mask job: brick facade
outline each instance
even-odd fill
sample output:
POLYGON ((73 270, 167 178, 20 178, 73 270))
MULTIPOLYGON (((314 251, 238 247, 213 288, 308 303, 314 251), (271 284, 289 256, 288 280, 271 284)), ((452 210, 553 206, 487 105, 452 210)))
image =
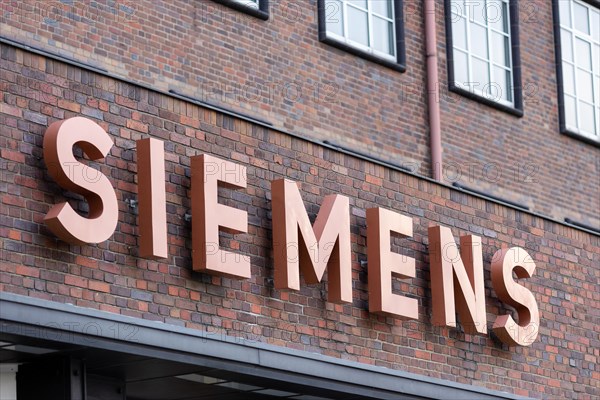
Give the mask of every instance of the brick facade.
POLYGON ((600 396, 600 338, 599 325, 600 296, 600 237, 555 222, 468 195, 445 186, 350 156, 319 145, 212 111, 178 99, 6 45, 1 46, 1 84, 3 97, 0 109, 2 178, 0 182, 1 291, 5 291, 193 328, 211 335, 239 336, 241 341, 258 341, 538 398, 592 398, 600 396), (488 322, 509 311, 497 298, 489 282, 490 259, 503 246, 522 246, 532 254, 538 267, 535 276, 523 283, 533 292, 541 310, 540 334, 531 347, 506 347, 493 336, 467 335, 457 330, 432 325, 427 227, 437 224, 452 227, 455 237, 469 233, 483 237, 488 322), (303 287, 299 292, 274 290, 271 226, 270 180, 283 177, 298 181, 309 214, 313 220, 325 195, 339 193, 350 197, 353 257, 354 304, 338 306, 326 301, 326 283, 303 287), (57 239, 41 221, 51 205, 67 199, 84 213, 87 205, 76 196, 69 196, 48 177, 42 158, 42 136, 49 124, 57 120, 82 115, 93 119, 112 135, 115 145, 107 158, 93 165, 107 175, 117 190, 120 210, 118 230, 109 241, 96 245, 70 246, 57 239), (190 227, 184 216, 190 209, 190 157, 204 152, 248 166, 248 189, 220 192, 222 202, 249 212, 249 234, 224 236, 222 245, 251 257, 252 279, 239 281, 191 272, 190 227), (368 313, 365 209, 379 205, 414 218, 414 238, 394 241, 394 250, 417 259, 417 278, 393 284, 419 301, 419 321, 401 321, 368 313), (126 201, 137 197, 134 140, 151 136, 165 141, 166 152, 169 252, 168 260, 150 261, 137 257, 137 217, 126 201))
MULTIPOLYGON (((3 1, 0 22, 3 36, 104 68, 117 75, 167 91, 172 90, 249 114, 272 123, 277 127, 314 139, 331 141, 410 168, 425 176, 431 176, 427 120, 422 1, 404 0, 407 73, 401 73, 318 42, 316 0, 284 0, 270 2, 270 20, 264 21, 208 0, 183 0, 169 1, 145 0, 140 2, 22 1, 3 1)), ((445 180, 459 182, 524 205, 536 212, 561 220, 568 218, 593 226, 600 226, 600 158, 598 148, 559 133, 557 90, 551 2, 542 0, 529 0, 518 3, 524 106, 524 116, 520 118, 447 91, 444 8, 440 0, 437 8, 440 87, 445 180)))

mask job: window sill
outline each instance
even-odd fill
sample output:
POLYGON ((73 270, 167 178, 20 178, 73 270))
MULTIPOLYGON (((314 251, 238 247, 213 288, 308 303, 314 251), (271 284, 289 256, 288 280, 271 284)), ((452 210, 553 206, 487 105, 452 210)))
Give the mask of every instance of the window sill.
POLYGON ((406 72, 406 67, 404 64, 397 62, 391 60, 366 51, 342 41, 327 35, 327 32, 319 32, 319 39, 321 42, 345 51, 356 56, 387 67, 400 72, 406 72))
POLYGON ((468 98, 475 101, 488 106, 515 116, 519 118, 523 117, 524 113, 522 107, 516 106, 510 106, 487 98, 483 96, 457 86, 453 83, 449 83, 449 90, 452 92, 468 98))
POLYGON ((262 20, 269 20, 268 4, 268 0, 260 0, 260 6, 256 7, 233 0, 212 0, 215 2, 231 8, 243 13, 253 16, 262 20))
POLYGON ((568 129, 565 127, 561 127, 561 133, 565 135, 599 148, 600 148, 600 137, 596 140, 590 137, 576 132, 568 129))

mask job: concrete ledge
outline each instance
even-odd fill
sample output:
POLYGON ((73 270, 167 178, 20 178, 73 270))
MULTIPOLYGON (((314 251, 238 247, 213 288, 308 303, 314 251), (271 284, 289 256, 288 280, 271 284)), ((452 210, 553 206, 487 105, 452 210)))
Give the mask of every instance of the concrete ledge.
POLYGON ((251 376, 278 380, 381 399, 441 399, 526 399, 515 395, 418 375, 285 348, 223 335, 212 336, 202 331, 95 310, 7 293, 0 293, 0 335, 15 335, 141 355, 203 366, 251 376))

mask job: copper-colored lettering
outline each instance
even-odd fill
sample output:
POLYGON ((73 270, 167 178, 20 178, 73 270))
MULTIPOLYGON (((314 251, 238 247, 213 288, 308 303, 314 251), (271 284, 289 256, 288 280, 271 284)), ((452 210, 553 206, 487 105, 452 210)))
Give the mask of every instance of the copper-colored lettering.
POLYGON ((516 283, 513 279, 513 270, 519 279, 532 277, 536 267, 534 262, 525 249, 515 247, 500 250, 494 255, 491 266, 491 278, 493 287, 499 299, 517 310, 519 324, 514 320, 510 314, 499 316, 493 326, 494 333, 506 344, 528 346, 534 342, 538 334, 540 322, 538 306, 534 296, 528 289, 516 283))
POLYGON ((80 215, 66 202, 54 205, 43 219, 53 233, 66 242, 74 244, 99 243, 105 241, 113 234, 118 222, 118 205, 116 195, 110 182, 105 175, 77 161, 73 154, 73 146, 77 144, 91 160, 98 160, 104 158, 109 152, 113 145, 111 137, 96 123, 86 118, 76 117, 55 122, 46 130, 43 142, 44 159, 50 176, 63 188, 83 196, 89 204, 89 212, 87 218, 80 215))
POLYGON ((320 282, 329 264, 328 282, 328 300, 337 303, 352 302, 352 278, 349 200, 343 195, 330 195, 325 197, 313 227, 312 227, 296 183, 285 179, 272 181, 273 234, 275 271, 275 288, 300 290, 300 279, 299 274, 301 269, 307 283, 314 284, 320 282))
POLYGON ((368 266, 369 311, 373 312, 391 314, 395 317, 410 319, 418 319, 418 300, 392 293, 392 275, 403 279, 416 277, 415 264, 415 259, 391 251, 391 231, 405 237, 413 237, 412 218, 381 208, 372 208, 367 210, 367 244, 368 266))
POLYGON ((434 324, 456 327, 456 319, 455 304, 464 329, 468 334, 477 332, 483 334, 487 332, 481 239, 476 236, 469 235, 460 237, 460 253, 459 253, 450 228, 437 226, 428 228, 429 248, 431 264, 430 268, 433 311, 432 320, 434 324), (459 288, 454 288, 456 283, 459 288))
POLYGON ((138 194, 139 210, 139 215, 138 219, 140 240, 139 253, 141 257, 158 259, 163 258, 168 258, 166 203, 165 170, 165 162, 164 145, 162 141, 152 138, 137 141, 138 194))
POLYGON ((247 187, 246 167, 208 155, 199 155, 191 158, 191 174, 192 186, 191 193, 193 222, 192 226, 193 270, 240 279, 246 279, 251 277, 250 261, 248 257, 221 249, 219 245, 219 229, 232 233, 244 233, 248 231, 247 212, 218 203, 218 184, 233 189, 247 187))

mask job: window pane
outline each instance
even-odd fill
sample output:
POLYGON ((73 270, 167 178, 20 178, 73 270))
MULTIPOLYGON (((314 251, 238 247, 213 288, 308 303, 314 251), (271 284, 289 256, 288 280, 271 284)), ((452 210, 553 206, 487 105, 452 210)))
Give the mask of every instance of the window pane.
POLYGON ((454 16, 452 26, 452 34, 453 46, 458 47, 462 49, 467 49, 466 28, 466 19, 458 16, 454 16))
POLYGON ((465 5, 464 0, 451 0, 451 3, 450 8, 452 13, 458 15, 466 16, 466 9, 465 5))
POLYGON ((464 84, 469 81, 468 74, 468 58, 467 54, 461 51, 455 49, 453 55, 454 53, 454 61, 453 59, 455 84, 458 86, 468 86, 464 84))
POLYGON ((580 123, 580 129, 585 132, 595 134, 595 115, 594 108, 590 105, 579 101, 580 123))
POLYGON ((567 63, 563 63, 563 88, 565 93, 575 95, 574 70, 573 66, 567 63))
POLYGON ((392 18, 392 4, 391 0, 372 0, 371 3, 372 11, 378 14, 388 18, 392 18))
POLYGON ((589 43, 582 40, 576 37, 576 54, 577 58, 576 62, 579 67, 591 70, 591 48, 589 43))
POLYGON ((573 62, 572 36, 570 32, 564 29, 561 29, 561 46, 562 58, 569 61, 573 62))
POLYGON ((596 10, 592 10, 591 23, 592 21, 592 36, 596 41, 600 41, 600 11, 596 10))
POLYGON ((595 45, 594 48, 593 65, 593 69, 595 74, 600 74, 600 45, 595 45))
POLYGON ((368 34, 368 14, 353 7, 348 6, 348 35, 349 39, 364 45, 367 46, 369 45, 368 34))
POLYGON ((487 13, 489 23, 493 28, 498 30, 502 32, 508 33, 508 9, 507 4, 501 0, 488 0, 487 13))
POLYGON ((492 58, 495 63, 508 67, 510 66, 509 58, 508 41, 508 37, 497 33, 492 31, 492 50, 491 48, 492 58))
POLYGON ((367 0, 348 0, 348 3, 364 9, 367 9, 367 0))
POLYGON ((572 128, 577 129, 577 116, 576 103, 574 98, 570 96, 565 96, 564 101, 565 99, 565 117, 567 126, 572 128))
POLYGON ((584 71, 580 69, 577 69, 577 94, 578 98, 589 102, 593 102, 593 85, 592 74, 584 71))
POLYGON ((473 77, 472 82, 475 89, 482 91, 489 89, 489 76, 488 63, 475 58, 472 58, 473 73, 473 77))
POLYGON ((468 10, 471 14, 471 20, 476 21, 484 25, 487 25, 487 20, 486 7, 485 0, 477 0, 475 1, 467 1, 468 10))
POLYGON ((492 99, 511 101, 512 97, 510 81, 510 72, 502 68, 494 67, 494 81, 491 86, 492 99))
POLYGON ((373 16, 373 46, 376 50, 384 52, 390 54, 394 55, 393 42, 393 24, 386 20, 373 16))
POLYGON ((248 7, 257 8, 258 8, 259 4, 258 5, 258 0, 233 0, 248 7))
POLYGON ((476 24, 470 24, 471 29, 471 33, 470 37, 471 41, 471 48, 474 54, 482 58, 488 59, 488 48, 487 29, 476 24))
POLYGON ((507 100, 508 88, 506 77, 506 70, 498 67, 494 67, 494 79, 490 85, 491 98, 495 100, 507 100))
POLYGON ((560 22, 561 24, 566 26, 571 27, 571 19, 570 4, 571 0, 559 0, 559 14, 560 22))
POLYGON ((342 36, 344 35, 343 18, 343 6, 341 1, 333 0, 327 0, 325 5, 326 21, 327 31, 334 33, 338 35, 342 36))
POLYGON ((590 33, 588 17, 588 8, 576 2, 573 2, 574 22, 574 28, 578 30, 587 34, 590 33))
POLYGON ((512 71, 505 71, 506 75, 507 85, 507 92, 506 100, 512 102, 514 98, 513 93, 513 82, 512 71))

